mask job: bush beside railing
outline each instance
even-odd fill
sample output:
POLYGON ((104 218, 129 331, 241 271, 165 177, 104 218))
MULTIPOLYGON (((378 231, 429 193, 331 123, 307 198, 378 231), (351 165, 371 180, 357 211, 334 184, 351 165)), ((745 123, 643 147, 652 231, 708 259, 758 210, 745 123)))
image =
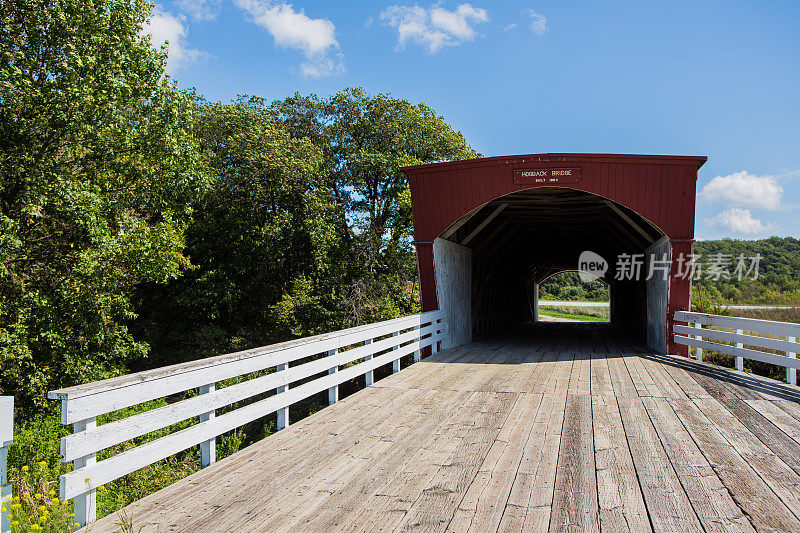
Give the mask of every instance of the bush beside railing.
POLYGON ((796 342, 800 334, 800 324, 681 311, 677 311, 674 316, 675 322, 685 322, 689 325, 674 324, 673 331, 675 342, 696 348, 696 356, 699 361, 703 361, 703 349, 735 357, 735 369, 742 371, 744 358, 785 367, 787 384, 797 385, 797 369, 800 369, 800 360, 796 357, 800 349, 800 343, 796 342), (779 353, 773 353, 744 347, 745 345, 772 350, 779 353), (775 338, 746 334, 745 332, 774 336, 775 338), (708 329, 712 327, 721 329, 708 329))
POLYGON ((62 424, 73 424, 74 433, 61 439, 61 460, 73 462, 73 470, 60 478, 60 496, 62 500, 74 499, 75 519, 84 526, 96 517, 96 490, 102 485, 196 445, 201 447, 202 467, 215 462, 216 436, 273 413, 277 413, 278 429, 288 426, 290 405, 328 389, 329 403, 338 401, 338 385, 363 375, 367 386, 373 384, 373 370, 392 362, 394 372, 400 371, 400 358, 413 354, 416 362, 427 347, 436 353, 443 338, 445 314, 439 310, 283 343, 128 375, 50 392, 48 398, 61 400, 62 424), (189 419, 198 417, 199 423, 97 462, 95 454, 112 446, 189 419), (198 388, 199 395, 98 426, 97 417, 120 409, 198 388), (216 410, 271 391, 275 394, 217 416, 216 410), (217 389, 218 382, 254 373, 256 377, 217 389), (324 354, 325 356, 290 366, 295 362, 324 354))

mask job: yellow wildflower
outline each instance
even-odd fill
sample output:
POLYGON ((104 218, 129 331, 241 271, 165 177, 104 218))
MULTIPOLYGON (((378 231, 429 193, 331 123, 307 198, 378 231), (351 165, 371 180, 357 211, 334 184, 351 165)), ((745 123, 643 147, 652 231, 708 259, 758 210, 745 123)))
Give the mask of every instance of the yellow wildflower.
POLYGON ((12 521, 11 524, 13 526, 18 526, 19 524, 19 522, 15 520, 16 521, 12 521))
POLYGON ((103 485, 101 485, 101 486, 97 488, 101 491, 105 491, 106 489, 107 488, 103 485))
POLYGON ((27 472, 29 469, 28 465, 23 465, 25 466, 21 466, 23 467, 21 468, 23 472, 27 472))
POLYGON ((47 466, 47 462, 45 461, 41 461, 37 464, 39 464, 39 466, 43 467, 47 466))
POLYGON ((54 490, 50 490, 49 492, 48 490, 48 495, 53 496, 55 495, 55 491, 54 490))
POLYGON ((85 477, 85 482, 88 483, 91 481, 91 478, 87 477, 86 479, 85 477))
POLYGON ((46 507, 44 505, 40 505, 42 506, 39 506, 39 510, 42 511, 46 511, 46 507))
POLYGON ((14 510, 20 509, 21 508, 21 504, 17 503, 13 504, 12 504, 11 508, 14 510))
POLYGON ((51 502, 52 504, 57 505, 59 503, 59 499, 55 497, 51 499, 51 502))
POLYGON ((28 496, 29 498, 30 494, 29 492, 25 492, 24 494, 23 492, 23 496, 27 498, 28 496))
POLYGON ((71 517, 74 518, 75 517, 75 513, 71 513, 71 517))
POLYGON ((37 493, 33 496, 37 499, 41 499, 42 498, 42 494, 41 493, 37 493))
POLYGON ((80 524, 76 522, 74 523, 74 527, 79 528, 80 526, 80 524))

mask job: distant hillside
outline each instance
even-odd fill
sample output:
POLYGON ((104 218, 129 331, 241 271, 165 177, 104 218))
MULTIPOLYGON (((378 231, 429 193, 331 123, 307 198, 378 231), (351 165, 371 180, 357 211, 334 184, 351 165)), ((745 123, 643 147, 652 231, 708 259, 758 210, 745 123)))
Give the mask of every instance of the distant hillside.
MULTIPOLYGON (((732 239, 697 241, 694 246, 694 252, 699 255, 701 279, 693 281, 693 299, 696 307, 702 299, 703 305, 725 304, 779 304, 800 302, 800 240, 790 237, 784 238, 772 237, 759 240, 736 240, 732 239), (750 267, 752 257, 760 254, 757 279, 753 280, 751 274, 741 281, 737 279, 735 271, 740 253, 746 257, 745 268, 750 267), (719 280, 707 278, 718 254, 723 254, 721 263, 731 275, 727 280, 722 274, 719 280)), ((600 282, 582 283, 576 273, 570 272, 553 276, 541 285, 539 298, 569 301, 596 301, 608 299, 607 289, 600 282)))
POLYGON ((767 239, 755 240, 737 240, 731 239, 699 241, 694 244, 694 252, 701 255, 700 261, 706 274, 714 256, 721 254, 732 257, 729 266, 732 277, 728 279, 712 280, 705 276, 693 283, 693 298, 701 297, 709 303, 777 303, 800 302, 800 240, 790 237, 783 238, 772 237, 767 239), (760 253, 759 274, 756 280, 747 279, 740 281, 732 275, 740 254, 748 258, 760 253))

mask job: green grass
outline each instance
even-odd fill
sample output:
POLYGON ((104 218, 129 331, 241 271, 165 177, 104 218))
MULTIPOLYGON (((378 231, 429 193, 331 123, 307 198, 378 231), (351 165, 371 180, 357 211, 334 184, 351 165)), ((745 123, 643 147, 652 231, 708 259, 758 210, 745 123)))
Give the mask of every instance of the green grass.
POLYGON ((549 307, 540 307, 540 314, 557 318, 562 318, 582 321, 591 322, 608 322, 608 318, 604 316, 600 316, 581 313, 580 311, 574 311, 566 312, 561 309, 549 307))

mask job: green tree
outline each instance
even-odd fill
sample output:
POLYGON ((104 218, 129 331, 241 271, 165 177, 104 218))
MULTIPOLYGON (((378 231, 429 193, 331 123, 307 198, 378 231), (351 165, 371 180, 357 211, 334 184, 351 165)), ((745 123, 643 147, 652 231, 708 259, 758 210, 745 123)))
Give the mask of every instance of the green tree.
POLYGON ((192 129, 192 101, 177 90, 165 73, 166 49, 154 50, 141 27, 150 14, 150 5, 140 0, 2 0, 0 12, 0 181, 0 349, 2 356, 0 383, 4 393, 14 393, 20 406, 43 405, 45 391, 67 384, 101 378, 119 372, 127 361, 147 355, 147 344, 135 341, 125 325, 136 316, 130 298, 135 287, 142 282, 165 283, 190 265, 183 254, 184 230, 191 216, 190 205, 206 187, 207 175, 192 129))
POLYGON ((198 203, 194 220, 187 233, 187 250, 197 268, 163 289, 147 285, 141 293, 145 318, 137 323, 165 364, 316 333, 335 325, 335 318, 327 310, 336 308, 330 284, 335 283, 340 245, 331 220, 340 215, 329 191, 317 177, 322 158, 318 149, 308 140, 291 138, 261 98, 243 98, 231 104, 198 102, 196 134, 214 173, 212 190, 198 203))
POLYGON ((338 232, 349 245, 351 271, 344 303, 349 323, 362 323, 412 312, 417 309, 416 262, 412 242, 413 222, 409 184, 401 166, 478 157, 462 135, 425 103, 415 104, 383 94, 372 96, 360 88, 349 88, 326 99, 297 95, 275 103, 274 107, 285 126, 295 138, 308 138, 318 146, 324 157, 322 180, 330 189, 343 214, 338 219, 338 232))

